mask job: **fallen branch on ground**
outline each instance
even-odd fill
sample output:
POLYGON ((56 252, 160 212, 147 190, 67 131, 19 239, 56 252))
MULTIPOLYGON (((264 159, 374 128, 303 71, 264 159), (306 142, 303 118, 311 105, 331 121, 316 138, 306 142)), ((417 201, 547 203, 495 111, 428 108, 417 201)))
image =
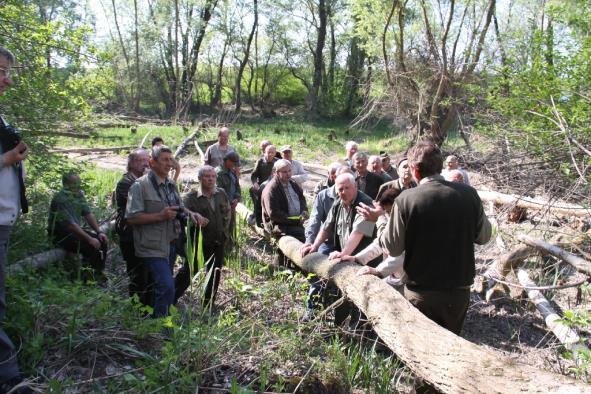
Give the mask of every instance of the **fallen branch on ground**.
POLYGON ((561 259, 575 268, 579 271, 588 275, 591 275, 591 262, 573 254, 569 253, 558 247, 541 240, 535 239, 524 234, 518 234, 516 238, 528 245, 536 248, 544 253, 550 254, 561 259))
POLYGON ((574 205, 550 205, 550 203, 546 201, 538 200, 524 196, 509 195, 491 191, 486 191, 478 190, 478 193, 482 201, 492 201, 496 204, 505 205, 515 205, 519 207, 545 211, 546 210, 554 214, 579 217, 589 217, 591 214, 591 209, 585 207, 574 205))
POLYGON ((135 146, 119 146, 115 147, 111 147, 99 148, 95 147, 87 148, 76 148, 54 149, 50 152, 59 153, 80 153, 84 154, 104 152, 114 152, 121 151, 126 150, 124 151, 129 151, 135 148, 135 146))

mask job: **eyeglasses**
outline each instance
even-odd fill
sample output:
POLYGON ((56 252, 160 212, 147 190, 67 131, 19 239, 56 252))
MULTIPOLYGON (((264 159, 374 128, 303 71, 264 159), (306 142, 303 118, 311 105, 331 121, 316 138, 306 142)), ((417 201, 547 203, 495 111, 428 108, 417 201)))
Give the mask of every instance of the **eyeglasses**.
POLYGON ((4 79, 5 78, 10 78, 11 76, 11 69, 9 68, 0 67, 0 78, 4 79))

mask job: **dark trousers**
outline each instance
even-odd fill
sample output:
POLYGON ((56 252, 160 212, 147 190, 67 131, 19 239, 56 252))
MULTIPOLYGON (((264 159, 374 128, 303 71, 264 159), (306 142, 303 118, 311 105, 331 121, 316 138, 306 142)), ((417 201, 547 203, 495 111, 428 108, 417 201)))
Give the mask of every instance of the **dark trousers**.
POLYGON ((458 335, 461 333, 462 328, 469 304, 470 296, 470 289, 432 290, 418 289, 412 286, 406 285, 404 291, 404 297, 427 317, 441 326, 458 335))
MULTIPOLYGON (((225 255, 223 241, 215 241, 203 239, 203 254, 206 265, 206 276, 207 280, 203 296, 203 305, 214 304, 221 277, 221 272, 224 262, 225 255)), ((191 281, 191 270, 188 262, 186 259, 184 264, 175 277, 175 285, 176 289, 175 298, 175 304, 184 293, 189 286, 191 281)), ((197 253, 195 253, 195 258, 193 262, 193 273, 197 273, 198 268, 197 259, 197 253)))
POLYGON ((170 244, 169 258, 155 257, 142 257, 143 264, 149 269, 154 281, 154 317, 163 317, 169 315, 169 307, 174 303, 175 289, 175 285, 173 277, 173 266, 176 259, 176 253, 174 245, 170 244))
POLYGON ((262 226, 262 204, 261 197, 262 187, 255 191, 252 187, 249 190, 250 196, 253 203, 253 208, 256 221, 256 225, 260 227, 262 226))
MULTIPOLYGON (((64 230, 56 230, 53 236, 54 245, 72 253, 79 253, 83 256, 83 260, 91 266, 94 271, 95 279, 102 278, 106 260, 108 248, 107 244, 99 240, 101 244, 100 248, 98 250, 85 241, 79 239, 71 232, 64 230)), ((88 235, 98 240, 98 235, 85 230, 84 230, 88 235)))
MULTIPOLYGON (((283 225, 274 227, 279 229, 279 234, 273 234, 277 239, 285 235, 294 237, 301 242, 305 242, 305 230, 303 225, 283 225)), ((276 261, 279 266, 289 267, 289 259, 283 254, 278 247, 276 250, 276 261)))
MULTIPOLYGON (((324 304, 324 293, 327 285, 327 281, 316 275, 315 275, 308 279, 310 286, 306 303, 309 310, 319 308, 320 304, 324 304)), ((336 249, 332 246, 330 246, 324 243, 319 246, 318 252, 327 256, 336 249)))
POLYGON ((126 269, 129 279, 129 295, 132 297, 137 294, 140 302, 145 305, 153 306, 153 293, 151 276, 147 267, 143 263, 141 258, 137 257, 136 258, 133 240, 129 241, 120 241, 120 248, 123 257, 126 263, 126 269))
MULTIPOLYGON (((0 383, 19 376, 19 369, 17 361, 17 354, 13 344, 3 329, 0 327, 0 383)), ((0 226, 0 322, 4 320, 6 312, 5 271, 5 267, 7 263, 7 254, 9 238, 11 226, 0 226)))

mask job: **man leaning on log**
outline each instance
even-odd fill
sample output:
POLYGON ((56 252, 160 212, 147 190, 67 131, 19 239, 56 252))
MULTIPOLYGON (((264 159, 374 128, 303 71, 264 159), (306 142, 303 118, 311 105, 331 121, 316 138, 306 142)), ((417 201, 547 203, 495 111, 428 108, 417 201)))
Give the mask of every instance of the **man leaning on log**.
MULTIPOLYGON (((465 184, 448 182, 440 174, 443 160, 440 149, 432 142, 421 142, 409 151, 408 159, 412 175, 420 186, 403 191, 395 201, 388 224, 379 229, 380 245, 393 257, 405 252, 404 269, 408 278, 404 291, 404 296, 427 317, 456 334, 461 332, 469 303, 470 289, 475 273, 474 243, 483 244, 489 241, 491 234, 491 225, 484 213, 481 201, 475 189, 465 184)), ((364 206, 359 211, 371 218, 379 210, 364 206)))

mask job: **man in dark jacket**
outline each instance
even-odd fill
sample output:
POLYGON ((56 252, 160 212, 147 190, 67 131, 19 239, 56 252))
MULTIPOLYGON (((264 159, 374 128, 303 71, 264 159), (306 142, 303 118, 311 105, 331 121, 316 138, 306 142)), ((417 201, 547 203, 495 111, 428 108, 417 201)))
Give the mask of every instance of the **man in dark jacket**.
POLYGON ((242 200, 241 194, 241 190, 238 173, 237 172, 241 164, 239 156, 234 150, 225 155, 222 165, 216 168, 217 178, 217 186, 225 191, 230 203, 231 209, 230 232, 230 245, 233 245, 235 239, 236 207, 238 203, 242 200))
POLYGON ((116 230, 119 236, 120 249, 123 257, 126 263, 126 268, 129 279, 129 293, 132 298, 136 293, 140 302, 146 305, 152 305, 152 298, 148 291, 149 279, 149 273, 146 267, 143 265, 142 260, 135 255, 132 226, 128 225, 125 216, 125 212, 127 204, 129 189, 138 178, 142 176, 149 168, 149 153, 145 149, 139 148, 132 151, 128 156, 127 171, 117 184, 115 192, 117 208, 116 230))
POLYGON ((276 149, 274 145, 270 144, 265 147, 265 149, 263 157, 259 158, 255 164, 255 166, 251 175, 252 186, 249 191, 253 204, 256 223, 257 226, 262 226, 262 216, 261 193, 262 192, 261 185, 271 177, 274 163, 277 161, 276 154, 276 149))
POLYGON ((263 220, 267 231, 276 236, 290 235, 303 242, 305 241, 305 234, 303 223, 308 216, 307 204, 302 190, 296 182, 291 179, 291 163, 286 160, 282 159, 275 162, 274 169, 276 174, 273 178, 266 186, 262 194, 263 220))
POLYGON ((395 189, 399 192, 411 188, 416 187, 417 183, 413 180, 408 163, 407 157, 403 156, 398 159, 397 166, 397 171, 398 175, 397 179, 385 183, 380 186, 376 199, 378 202, 387 189, 395 189))
POLYGON ((432 142, 421 142, 409 151, 408 159, 413 178, 419 183, 418 187, 403 191, 395 201, 388 224, 380 236, 380 243, 393 257, 405 252, 404 269, 408 277, 404 292, 405 297, 423 313, 433 321, 457 334, 461 331, 469 303, 470 289, 475 273, 474 243, 483 244, 489 241, 491 234, 491 225, 484 213, 481 201, 476 190, 465 184, 446 181, 440 174, 442 166, 442 157, 440 149, 432 142))
POLYGON ((373 200, 376 199, 380 187, 385 181, 380 176, 368 171, 368 156, 362 152, 358 152, 353 155, 353 161, 355 168, 355 179, 358 189, 367 195, 373 200))

